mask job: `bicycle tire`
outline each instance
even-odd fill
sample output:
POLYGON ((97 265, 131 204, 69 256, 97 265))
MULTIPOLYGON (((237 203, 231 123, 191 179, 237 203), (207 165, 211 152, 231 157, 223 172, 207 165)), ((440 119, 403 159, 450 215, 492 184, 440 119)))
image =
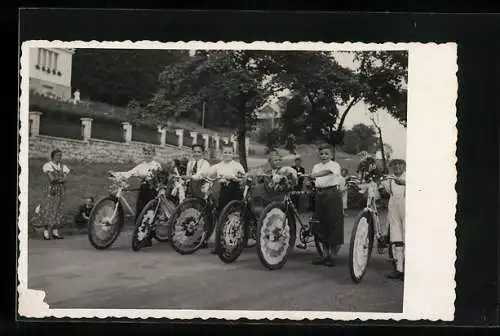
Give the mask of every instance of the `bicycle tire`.
POLYGON ((257 253, 261 264, 270 270, 275 270, 283 268, 287 261, 288 256, 296 240, 296 226, 295 219, 292 214, 290 214, 283 202, 275 201, 267 205, 263 211, 258 222, 257 235, 257 253), (267 232, 264 231, 268 225, 273 215, 284 216, 286 221, 284 225, 289 227, 288 247, 285 246, 282 252, 284 254, 274 262, 271 261, 265 251, 265 244, 267 236, 267 232))
POLYGON ((207 212, 208 206, 204 200, 199 198, 190 198, 184 200, 175 210, 170 221, 170 229, 169 231, 170 235, 169 240, 172 247, 178 254, 185 255, 192 254, 201 248, 204 242, 209 239, 208 233, 209 233, 211 227, 211 214, 207 212), (196 241, 193 245, 186 248, 182 248, 177 239, 176 234, 176 229, 177 221, 182 218, 182 214, 188 209, 195 209, 199 211, 204 220, 201 239, 196 241))
POLYGON ((245 215, 245 203, 239 200, 232 200, 223 209, 219 217, 215 232, 216 232, 216 253, 221 261, 225 263, 231 263, 237 260, 243 251, 245 249, 248 235, 248 223, 245 222, 241 223, 242 220, 245 221, 244 217, 245 215), (231 250, 225 249, 225 245, 223 242, 227 241, 225 234, 226 234, 226 226, 228 223, 229 216, 235 212, 239 214, 241 231, 241 236, 235 247, 231 250))
POLYGON ((121 204, 117 198, 113 196, 105 196, 96 202, 89 215, 88 228, 88 237, 89 241, 93 247, 99 250, 103 250, 108 248, 115 242, 122 230, 124 223, 124 213, 123 208, 121 204), (93 224, 99 211, 103 206, 105 202, 114 202, 113 208, 118 202, 118 217, 116 225, 113 225, 113 231, 109 239, 105 240, 104 243, 100 243, 100 240, 95 236, 93 228, 93 224))
POLYGON ((374 243, 374 239, 373 214, 368 210, 363 210, 356 219, 351 235, 349 251, 349 270, 351 279, 355 284, 360 283, 365 274, 369 264, 371 257, 374 243), (359 227, 366 221, 368 228, 367 239, 368 237, 368 245, 362 248, 367 248, 367 255, 365 263, 361 270, 357 270, 355 266, 355 260, 354 260, 357 255, 355 251, 356 247, 356 240, 359 227))

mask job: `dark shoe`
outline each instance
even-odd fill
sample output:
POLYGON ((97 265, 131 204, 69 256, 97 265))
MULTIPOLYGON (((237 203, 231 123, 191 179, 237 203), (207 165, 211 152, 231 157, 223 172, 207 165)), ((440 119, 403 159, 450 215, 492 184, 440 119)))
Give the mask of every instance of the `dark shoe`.
POLYGON ((57 240, 64 239, 64 237, 59 235, 60 234, 53 234, 52 237, 57 240))
POLYGON ((48 231, 44 231, 43 238, 45 240, 51 240, 51 237, 48 231))
POLYGON ((399 272, 395 271, 391 273, 386 276, 390 279, 396 279, 403 280, 404 278, 404 274, 401 272, 399 272))
POLYGON ((297 248, 302 249, 307 249, 307 245, 305 244, 300 243, 296 245, 297 248))
POLYGON ((208 248, 208 243, 206 242, 204 242, 202 243, 200 248, 205 249, 203 248, 208 248))
POLYGON ((312 264, 315 265, 325 265, 327 261, 327 258, 323 257, 318 257, 312 261, 312 264))
POLYGON ((324 265, 328 267, 332 267, 336 266, 336 265, 335 261, 331 258, 327 258, 326 260, 325 258, 325 261, 324 265))

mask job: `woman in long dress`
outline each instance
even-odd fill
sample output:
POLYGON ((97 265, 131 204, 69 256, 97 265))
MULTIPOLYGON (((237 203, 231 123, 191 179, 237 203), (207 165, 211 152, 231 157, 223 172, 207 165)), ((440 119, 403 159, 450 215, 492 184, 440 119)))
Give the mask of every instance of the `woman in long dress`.
POLYGON ((58 230, 62 224, 63 218, 62 207, 65 189, 66 178, 70 171, 68 167, 61 163, 62 157, 62 152, 57 149, 51 152, 51 160, 43 165, 42 172, 46 175, 48 179, 45 192, 46 196, 40 207, 39 218, 44 229, 44 240, 57 239, 63 239, 58 230))

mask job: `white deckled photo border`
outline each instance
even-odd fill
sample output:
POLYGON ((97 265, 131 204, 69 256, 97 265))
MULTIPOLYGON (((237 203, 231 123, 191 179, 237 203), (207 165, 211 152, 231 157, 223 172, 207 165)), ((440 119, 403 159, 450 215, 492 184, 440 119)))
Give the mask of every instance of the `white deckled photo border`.
POLYGON ((19 177, 19 210, 18 225, 19 229, 18 288, 18 311, 21 316, 37 318, 47 317, 94 318, 120 317, 131 318, 207 319, 212 318, 230 320, 245 319, 284 319, 300 321, 318 319, 347 320, 411 320, 450 321, 454 319, 456 242, 455 234, 456 190, 456 105, 458 85, 457 76, 457 45, 453 43, 438 44, 434 43, 359 43, 285 42, 281 43, 265 42, 205 42, 195 41, 185 42, 125 41, 121 42, 77 41, 53 41, 37 40, 22 42, 21 51, 20 142, 19 163, 21 167, 19 177), (378 313, 311 311, 165 310, 123 309, 52 309, 44 302, 45 292, 28 288, 28 203, 29 73, 29 48, 41 46, 63 48, 151 49, 226 49, 358 51, 363 50, 409 50, 408 76, 407 160, 407 184, 404 303, 402 313, 378 313))

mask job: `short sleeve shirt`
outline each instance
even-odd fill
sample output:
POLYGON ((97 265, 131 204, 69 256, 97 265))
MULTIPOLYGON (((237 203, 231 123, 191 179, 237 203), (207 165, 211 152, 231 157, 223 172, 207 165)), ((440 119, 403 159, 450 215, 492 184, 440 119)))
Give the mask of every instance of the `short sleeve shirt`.
POLYGON ((61 163, 57 164, 51 161, 46 163, 45 163, 42 168, 42 172, 45 173, 53 172, 56 170, 62 170, 64 174, 68 174, 70 171, 70 170, 66 165, 62 164, 61 163))
POLYGON ((340 184, 341 172, 341 167, 336 161, 330 161, 326 163, 319 163, 315 165, 312 170, 312 174, 322 171, 327 170, 332 172, 332 174, 325 176, 316 178, 315 182, 315 186, 321 188, 336 186, 340 184))

